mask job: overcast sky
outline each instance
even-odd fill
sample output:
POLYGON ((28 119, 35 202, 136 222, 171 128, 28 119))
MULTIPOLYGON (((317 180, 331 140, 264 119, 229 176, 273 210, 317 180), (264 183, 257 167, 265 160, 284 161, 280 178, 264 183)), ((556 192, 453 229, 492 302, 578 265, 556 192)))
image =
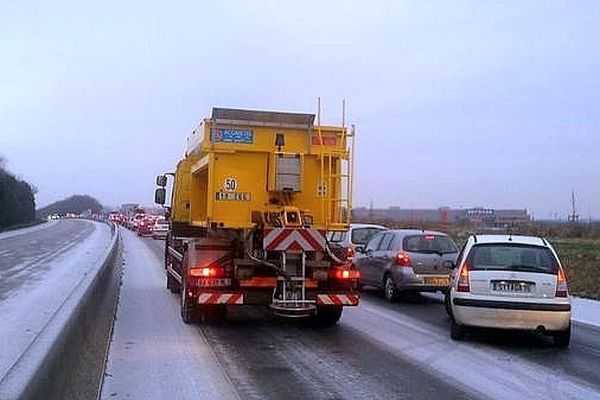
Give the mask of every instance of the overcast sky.
POLYGON ((216 106, 315 112, 318 95, 322 98, 325 122, 340 123, 341 99, 348 100, 348 119, 358 125, 354 205, 410 208, 465 207, 528 208, 537 219, 567 215, 573 188, 582 218, 600 216, 600 1, 271 1, 49 1, 1 0, 0 5, 0 155, 7 159, 7 169, 36 186, 38 207, 74 194, 90 194, 108 206, 132 201, 152 205, 155 174, 173 170, 192 128, 216 106))

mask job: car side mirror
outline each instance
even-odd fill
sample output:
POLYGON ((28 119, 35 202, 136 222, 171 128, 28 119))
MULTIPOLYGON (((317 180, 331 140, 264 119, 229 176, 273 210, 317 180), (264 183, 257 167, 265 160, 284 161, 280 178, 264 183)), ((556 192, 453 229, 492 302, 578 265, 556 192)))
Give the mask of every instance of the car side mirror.
POLYGON ((157 188, 155 191, 155 203, 158 204, 163 205, 165 204, 166 196, 166 192, 165 188, 160 187, 162 188, 157 188))
POLYGON ((365 251, 363 246, 356 246, 355 249, 356 252, 359 253, 364 253, 365 251))
POLYGON ((457 266, 456 265, 453 261, 447 260, 448 261, 444 261, 443 266, 449 269, 453 269, 457 266))

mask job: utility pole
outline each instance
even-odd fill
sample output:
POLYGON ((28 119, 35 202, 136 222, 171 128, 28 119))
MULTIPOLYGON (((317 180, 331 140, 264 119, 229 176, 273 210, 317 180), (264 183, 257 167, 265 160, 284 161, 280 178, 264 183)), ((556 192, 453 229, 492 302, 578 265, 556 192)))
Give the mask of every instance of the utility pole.
POLYGON ((576 206, 574 190, 572 190, 571 202, 572 208, 572 212, 568 217, 568 221, 574 223, 580 222, 579 221, 579 216, 576 212, 576 206))

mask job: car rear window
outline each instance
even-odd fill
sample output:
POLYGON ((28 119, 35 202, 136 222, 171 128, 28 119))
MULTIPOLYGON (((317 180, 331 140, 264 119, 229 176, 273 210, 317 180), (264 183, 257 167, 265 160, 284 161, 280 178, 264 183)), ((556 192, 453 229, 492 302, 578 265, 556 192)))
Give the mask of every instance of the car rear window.
POLYGON ((366 244, 374 235, 383 229, 370 227, 366 227, 364 228, 354 228, 352 231, 352 236, 351 241, 353 244, 362 245, 366 244))
POLYGON ((550 249, 545 247, 517 244, 481 244, 473 247, 467 259, 467 262, 472 270, 502 270, 536 272, 549 273, 553 274, 557 272, 558 262, 550 249))
POLYGON ((330 236, 329 241, 332 242, 341 242, 345 240, 346 236, 346 232, 340 231, 336 231, 334 232, 330 232, 330 236))
POLYGON ((404 238, 403 249, 409 252, 428 254, 445 254, 458 252, 458 249, 454 242, 448 237, 443 235, 429 234, 424 234, 422 235, 412 235, 404 238))

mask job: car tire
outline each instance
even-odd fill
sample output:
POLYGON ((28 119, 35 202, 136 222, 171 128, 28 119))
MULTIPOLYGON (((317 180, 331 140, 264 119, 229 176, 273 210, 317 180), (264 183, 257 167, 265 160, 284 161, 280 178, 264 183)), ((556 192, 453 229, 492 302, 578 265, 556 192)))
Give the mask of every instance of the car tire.
POLYGON ((466 333, 465 327, 458 325, 453 319, 451 320, 450 335, 452 340, 458 341, 462 341, 465 339, 466 333))
POLYGON ((446 291, 445 293, 444 300, 445 310, 449 317, 453 318, 451 306, 450 301, 450 291, 446 291))
POLYGON ((384 281, 384 295, 386 299, 390 302, 394 302, 397 300, 398 296, 398 291, 394 281, 391 275, 387 274, 384 281))
POLYGON ((571 329, 570 324, 569 326, 566 330, 554 333, 552 334, 553 342, 554 346, 561 348, 565 348, 569 346, 570 342, 571 334, 571 329))

